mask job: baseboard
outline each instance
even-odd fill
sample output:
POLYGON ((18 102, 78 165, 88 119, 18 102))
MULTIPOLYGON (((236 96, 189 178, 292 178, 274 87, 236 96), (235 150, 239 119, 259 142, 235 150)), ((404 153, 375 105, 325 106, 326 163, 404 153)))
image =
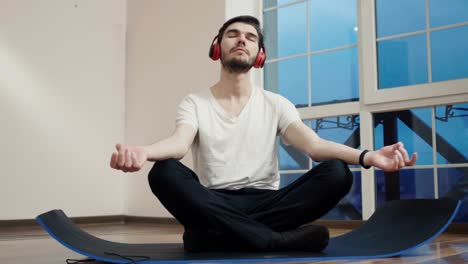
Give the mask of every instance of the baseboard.
MULTIPOLYGON (((133 223, 143 223, 166 224, 179 224, 175 218, 165 217, 144 217, 138 216, 116 215, 112 215, 108 216, 97 216, 75 217, 69 217, 75 224, 107 224, 114 223, 118 224, 133 223)), ((0 228, 19 227, 23 227, 40 226, 35 219, 16 219, 14 220, 0 220, 0 228)))
POLYGON ((316 224, 325 226, 329 228, 340 229, 353 229, 357 228, 362 225, 365 221, 361 220, 318 220, 313 223, 316 224))
POLYGON ((125 223, 142 223, 161 224, 175 224, 177 225, 181 224, 174 218, 166 217, 151 217, 133 216, 124 216, 124 218, 123 218, 125 223))
MULTIPOLYGON (((71 217, 72 221, 77 224, 90 224, 113 223, 124 223, 125 215, 111 215, 109 216, 98 216, 76 217, 71 217)), ((14 220, 0 220, 0 228, 11 227, 32 226, 39 225, 35 219, 16 219, 14 220)))
MULTIPOLYGON (((95 224, 118 223, 122 224, 129 223, 145 223, 156 224, 177 225, 181 225, 175 218, 165 217, 145 217, 139 216, 117 215, 112 215, 110 216, 101 216, 79 217, 71 217, 72 221, 77 224, 95 224)), ((326 226, 329 228, 340 229, 355 229, 362 225, 366 221, 360 220, 316 220, 314 223, 326 226)), ((35 219, 21 219, 17 220, 0 220, 0 229, 15 227, 15 228, 24 227, 39 226, 35 219)), ((468 223, 451 223, 444 233, 468 234, 468 223)))
MULTIPOLYGON (((318 220, 314 222, 316 224, 323 225, 329 228, 340 229, 355 229, 362 225, 366 221, 362 220, 318 220)), ((444 232, 445 233, 464 234, 468 234, 468 223, 451 223, 444 232)))
POLYGON ((464 234, 468 234, 468 223, 453 223, 448 226, 444 233, 464 234))

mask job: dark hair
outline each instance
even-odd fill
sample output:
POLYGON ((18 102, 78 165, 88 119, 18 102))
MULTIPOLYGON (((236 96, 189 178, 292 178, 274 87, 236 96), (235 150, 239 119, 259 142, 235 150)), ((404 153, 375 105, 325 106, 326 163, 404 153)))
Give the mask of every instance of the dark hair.
POLYGON ((256 29, 258 36, 258 44, 260 49, 264 44, 263 42, 264 38, 262 30, 260 27, 260 23, 258 19, 252 16, 244 15, 245 16, 240 16, 234 17, 225 22, 221 28, 219 29, 217 43, 221 43, 225 30, 232 24, 238 22, 248 24, 252 26, 256 29))

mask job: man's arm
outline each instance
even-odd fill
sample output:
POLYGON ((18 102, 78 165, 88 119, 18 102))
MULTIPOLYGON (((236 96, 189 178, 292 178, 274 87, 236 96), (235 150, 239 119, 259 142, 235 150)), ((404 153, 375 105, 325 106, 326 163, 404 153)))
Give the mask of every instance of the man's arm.
POLYGON ((196 135, 196 131, 191 125, 185 124, 181 124, 176 127, 174 132, 171 136, 167 138, 147 146, 143 147, 148 154, 147 161, 153 161, 162 160, 172 158, 180 160, 184 157, 190 148, 196 135))
POLYGON ((169 137, 147 146, 138 146, 118 144, 116 146, 116 152, 112 153, 110 164, 112 168, 126 172, 134 172, 140 170, 146 161, 154 161, 172 158, 177 159, 181 159, 186 155, 192 144, 197 132, 193 127, 187 124, 179 124, 176 128, 173 134, 169 137))
MULTIPOLYGON (((331 159, 340 159, 349 164, 359 164, 359 157, 363 151, 352 148, 345 145, 322 139, 311 129, 301 121, 296 121, 289 125, 284 135, 284 139, 297 149, 301 151, 316 161, 323 161, 331 159)), ((377 151, 368 152, 364 157, 364 165, 376 166, 386 171, 393 171, 398 170, 405 166, 410 166, 414 164, 417 157, 415 152, 410 160, 408 154, 401 142, 385 147, 377 151)))

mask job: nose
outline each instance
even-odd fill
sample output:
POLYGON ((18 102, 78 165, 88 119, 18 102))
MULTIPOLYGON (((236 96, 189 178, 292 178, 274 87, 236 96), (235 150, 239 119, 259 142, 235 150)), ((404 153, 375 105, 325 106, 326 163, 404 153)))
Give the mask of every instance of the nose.
POLYGON ((246 41, 246 36, 243 34, 239 34, 237 42, 239 43, 237 44, 241 44, 245 45, 246 41))

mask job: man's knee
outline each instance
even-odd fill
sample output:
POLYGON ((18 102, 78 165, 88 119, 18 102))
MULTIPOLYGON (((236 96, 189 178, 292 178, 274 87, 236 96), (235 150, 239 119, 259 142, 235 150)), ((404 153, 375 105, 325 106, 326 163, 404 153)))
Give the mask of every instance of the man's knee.
POLYGON ((322 166, 326 167, 328 176, 327 177, 330 182, 331 186, 338 191, 344 193, 343 195, 347 194, 351 188, 353 181, 353 175, 348 166, 344 161, 336 159, 323 162, 322 166))
POLYGON ((180 161, 173 159, 168 159, 164 160, 156 161, 153 166, 148 175, 148 180, 149 184, 153 190, 153 186, 160 186, 162 185, 168 180, 174 176, 174 171, 177 166, 179 166, 180 161))

